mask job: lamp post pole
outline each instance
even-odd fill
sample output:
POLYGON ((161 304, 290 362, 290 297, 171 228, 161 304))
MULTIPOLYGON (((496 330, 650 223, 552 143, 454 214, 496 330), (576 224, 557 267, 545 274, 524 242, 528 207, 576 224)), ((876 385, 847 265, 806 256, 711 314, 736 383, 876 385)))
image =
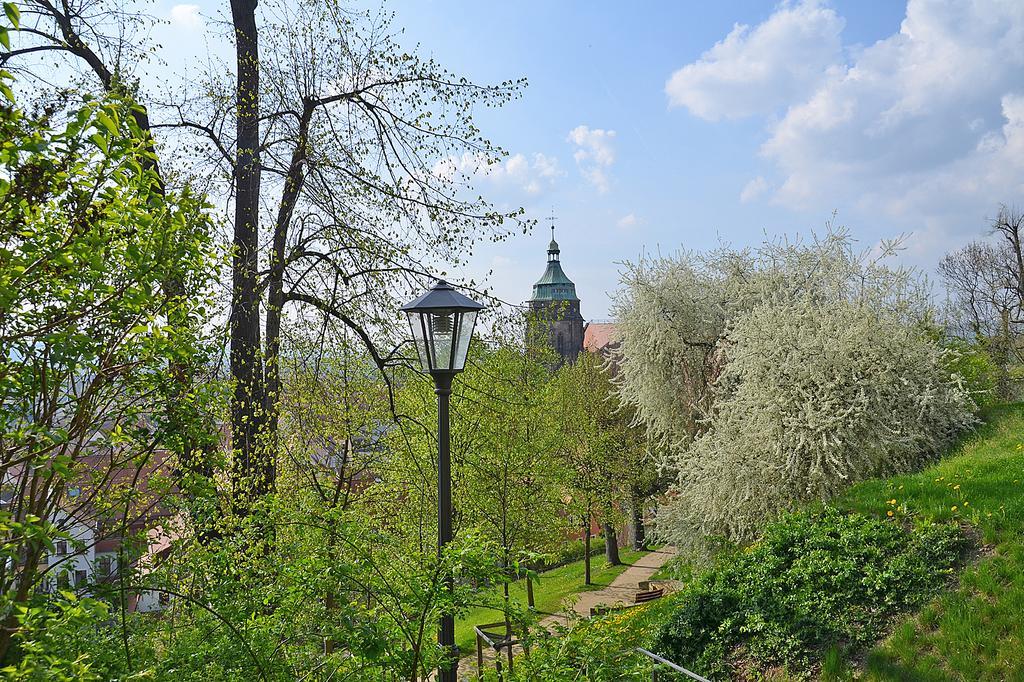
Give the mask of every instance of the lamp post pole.
MULTIPOLYGON (((438 558, 442 558, 445 547, 452 541, 452 512, 450 438, 450 423, 449 406, 453 374, 449 372, 433 373, 438 404, 438 558)), ((439 669, 439 682, 457 682, 458 652, 455 645, 454 626, 454 617, 450 614, 441 615, 438 632, 438 643, 444 655, 452 655, 451 665, 439 669)), ((449 574, 444 580, 450 594, 454 588, 454 578, 449 574)))
MULTIPOLYGON (((438 560, 442 560, 446 546, 452 541, 452 491, 450 445, 450 422, 449 403, 454 376, 464 369, 475 321, 483 305, 461 294, 445 281, 439 279, 432 288, 401 308, 408 318, 413 339, 422 368, 433 377, 438 403, 438 560)), ((451 659, 451 663, 438 667, 438 682, 457 682, 458 654, 454 633, 454 617, 448 613, 440 617, 437 639, 443 656, 451 659)), ((450 595, 454 589, 454 576, 445 575, 444 583, 450 595)))

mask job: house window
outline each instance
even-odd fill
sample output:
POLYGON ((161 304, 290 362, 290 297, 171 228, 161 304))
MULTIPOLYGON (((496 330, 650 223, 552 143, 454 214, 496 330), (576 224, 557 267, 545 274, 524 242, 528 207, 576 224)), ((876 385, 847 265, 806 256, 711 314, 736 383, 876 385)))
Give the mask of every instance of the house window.
POLYGON ((68 548, 67 541, 63 540, 55 542, 55 555, 62 556, 68 554, 68 548))
POLYGON ((102 555, 97 557, 96 562, 96 568, 97 578, 105 578, 110 577, 113 573, 113 557, 109 555, 102 555))
POLYGON ((77 588, 81 587, 85 585, 87 580, 87 570, 74 570, 74 586, 77 588))
POLYGON ((158 602, 161 607, 167 607, 170 603, 170 595, 165 592, 160 592, 158 596, 158 602))
POLYGON ((57 588, 60 590, 64 590, 69 589, 70 585, 70 581, 68 573, 65 571, 61 571, 57 576, 57 588))

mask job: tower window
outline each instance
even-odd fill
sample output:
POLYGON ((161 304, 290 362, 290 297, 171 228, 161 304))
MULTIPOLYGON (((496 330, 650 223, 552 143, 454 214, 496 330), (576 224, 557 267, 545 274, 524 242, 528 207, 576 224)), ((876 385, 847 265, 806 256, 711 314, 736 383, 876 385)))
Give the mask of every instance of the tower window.
POLYGON ((563 355, 565 347, 564 340, 564 335, 560 332, 557 336, 557 352, 563 355))

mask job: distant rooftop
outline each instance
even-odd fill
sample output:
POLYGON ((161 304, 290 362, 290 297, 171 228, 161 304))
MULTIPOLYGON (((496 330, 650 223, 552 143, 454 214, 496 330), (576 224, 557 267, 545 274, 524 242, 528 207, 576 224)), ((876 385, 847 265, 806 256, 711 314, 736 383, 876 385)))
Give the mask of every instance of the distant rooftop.
POLYGON ((599 352, 614 348, 619 344, 618 331, 617 326, 614 322, 606 321, 601 322, 591 322, 587 324, 584 330, 584 349, 590 352, 599 352))

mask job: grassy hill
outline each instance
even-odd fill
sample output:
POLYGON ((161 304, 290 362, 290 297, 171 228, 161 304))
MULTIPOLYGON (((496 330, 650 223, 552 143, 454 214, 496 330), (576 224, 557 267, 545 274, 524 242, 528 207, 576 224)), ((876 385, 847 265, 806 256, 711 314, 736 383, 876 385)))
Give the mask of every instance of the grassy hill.
POLYGON ((983 423, 939 462, 915 474, 860 483, 830 505, 831 511, 788 514, 769 528, 763 541, 723 557, 681 592, 645 608, 579 625, 559 641, 534 653, 533 675, 585 674, 593 680, 649 680, 650 664, 632 653, 635 646, 676 651, 679 662, 717 679, 796 680, 801 679, 941 682, 948 680, 1024 680, 1024 404, 988 409, 983 423), (950 554, 948 542, 970 547, 966 554, 950 554), (675 630, 675 645, 661 635, 675 630))
MULTIPOLYGON (((915 475, 868 482, 854 487, 837 504, 842 509, 883 516, 892 511, 918 521, 957 520, 972 527, 980 536, 982 555, 962 572, 955 585, 902 624, 862 661, 863 679, 935 682, 950 680, 1024 680, 1024 472, 1024 405, 1019 404, 990 410, 983 425, 942 461, 915 475)), ((848 662, 835 668, 834 679, 850 679, 853 666, 848 662)))

